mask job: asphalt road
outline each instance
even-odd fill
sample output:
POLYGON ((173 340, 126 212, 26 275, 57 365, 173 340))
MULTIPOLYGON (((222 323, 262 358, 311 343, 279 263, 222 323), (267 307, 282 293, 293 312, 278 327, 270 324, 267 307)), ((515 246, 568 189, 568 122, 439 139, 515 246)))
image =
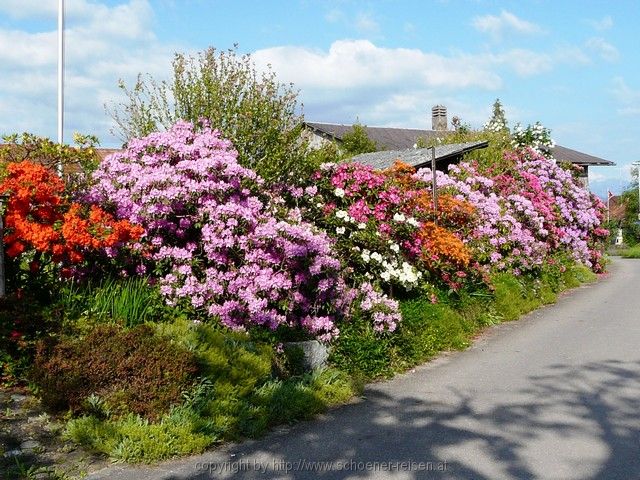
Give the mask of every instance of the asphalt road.
POLYGON ((336 409, 319 419, 279 430, 260 440, 226 446, 216 451, 151 468, 111 467, 88 478, 111 480, 242 478, 315 479, 525 479, 640 479, 640 261, 614 259, 609 277, 564 295, 556 305, 541 309, 518 321, 491 328, 466 351, 447 355, 388 382, 370 385, 361 401, 336 409))

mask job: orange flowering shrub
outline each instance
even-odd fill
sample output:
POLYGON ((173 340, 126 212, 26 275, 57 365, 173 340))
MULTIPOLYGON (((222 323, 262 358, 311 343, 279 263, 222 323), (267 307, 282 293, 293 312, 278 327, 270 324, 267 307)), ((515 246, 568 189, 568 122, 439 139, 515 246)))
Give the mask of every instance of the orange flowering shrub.
POLYGON ((64 197, 65 184, 54 172, 44 166, 27 161, 11 163, 7 166, 7 175, 0 184, 0 193, 9 195, 5 213, 5 237, 6 252, 9 257, 16 257, 26 252, 34 252, 40 257, 49 256, 52 261, 79 264, 85 259, 85 254, 109 247, 114 247, 139 238, 143 232, 141 226, 135 226, 126 221, 116 221, 112 216, 96 206, 87 207, 75 202, 68 202, 64 197))
POLYGON ((433 267, 438 262, 443 261, 455 265, 459 270, 467 267, 471 261, 471 257, 468 249, 462 241, 448 229, 439 226, 432 222, 425 222, 419 232, 419 238, 423 247, 423 253, 422 258, 425 263, 433 267))

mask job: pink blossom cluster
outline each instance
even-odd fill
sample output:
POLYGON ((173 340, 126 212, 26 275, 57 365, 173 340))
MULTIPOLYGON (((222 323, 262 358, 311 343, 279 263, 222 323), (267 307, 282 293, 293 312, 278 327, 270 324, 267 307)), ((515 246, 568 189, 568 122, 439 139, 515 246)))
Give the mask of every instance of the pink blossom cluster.
MULTIPOLYGON (((510 270, 516 273, 537 269, 554 253, 564 253, 596 271, 601 271, 602 241, 608 233, 601 227, 603 206, 601 201, 591 194, 574 178, 571 172, 561 167, 557 163, 532 149, 524 149, 507 153, 505 158, 510 160, 512 166, 510 170, 490 178, 481 174, 476 165, 469 162, 451 166, 448 174, 438 172, 437 184, 444 191, 448 191, 477 207, 479 221, 465 241, 473 250, 475 258, 481 263, 497 270, 510 270)), ((429 169, 419 170, 416 176, 425 181, 432 177, 429 169)))
POLYGON ((170 303, 187 302, 194 308, 208 313, 230 328, 241 329, 258 324, 273 329, 283 326, 299 328, 322 340, 328 340, 338 335, 337 320, 346 314, 356 293, 347 287, 341 276, 341 264, 332 249, 332 242, 328 236, 311 225, 301 221, 293 211, 277 216, 278 206, 262 186, 262 181, 255 173, 237 164, 237 154, 230 142, 222 139, 217 131, 205 126, 198 131, 189 123, 179 122, 168 131, 152 134, 145 138, 131 141, 126 149, 107 158, 94 174, 95 184, 88 199, 110 206, 119 217, 143 226, 146 232, 139 248, 147 257, 147 264, 158 278, 162 293, 170 303))
POLYGON ((437 284, 457 291, 466 283, 475 281, 480 272, 477 264, 470 265, 467 249, 461 239, 470 228, 467 224, 473 209, 470 205, 451 199, 435 214, 425 183, 413 177, 414 170, 410 166, 399 163, 384 172, 355 162, 323 164, 313 176, 313 187, 288 189, 289 197, 299 207, 304 218, 323 229, 335 240, 336 250, 350 269, 349 279, 352 284, 367 282, 384 291, 400 290, 405 291, 421 286, 432 290, 437 284))

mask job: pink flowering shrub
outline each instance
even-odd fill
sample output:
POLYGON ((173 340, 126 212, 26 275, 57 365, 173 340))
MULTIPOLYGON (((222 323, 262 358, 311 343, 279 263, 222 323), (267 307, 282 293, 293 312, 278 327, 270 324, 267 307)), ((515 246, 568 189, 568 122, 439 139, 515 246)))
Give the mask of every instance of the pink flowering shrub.
MULTIPOLYGON (((531 149, 506 153, 505 158, 511 165, 510 169, 490 178, 480 174, 475 164, 465 163, 452 166, 448 174, 437 173, 439 187, 474 205, 478 211, 479 222, 465 240, 480 263, 498 271, 510 270, 517 274, 538 269, 555 254, 564 254, 598 272, 602 270, 602 243, 607 231, 600 227, 602 220, 602 203, 579 184, 568 171, 560 167, 553 159, 549 159, 531 149)), ((427 168, 418 172, 416 176, 421 179, 430 178, 431 173, 427 168)))
POLYGON ((294 189, 290 192, 301 208, 301 215, 323 229, 336 240, 336 249, 351 269, 350 277, 354 283, 370 282, 388 291, 394 288, 409 290, 418 286, 432 288, 436 283, 456 290, 476 276, 476 268, 462 239, 473 223, 474 209, 467 203, 445 196, 436 215, 424 182, 413 177, 414 169, 401 163, 386 171, 380 171, 357 163, 323 164, 313 177, 313 185, 303 189, 294 189))
POLYGON ((347 287, 341 277, 341 264, 333 252, 331 240, 323 233, 297 217, 296 212, 280 209, 262 186, 262 180, 255 173, 237 164, 237 153, 229 142, 206 126, 197 132, 191 124, 180 121, 168 131, 152 134, 145 138, 131 140, 124 151, 113 154, 104 161, 94 175, 95 184, 88 199, 111 207, 118 217, 143 226, 146 232, 138 248, 145 259, 138 267, 140 274, 149 268, 158 279, 162 293, 170 304, 183 302, 219 320, 224 325, 237 330, 256 325, 274 329, 284 326, 300 329, 322 340, 329 340, 339 333, 335 322, 346 314, 356 292, 347 287))

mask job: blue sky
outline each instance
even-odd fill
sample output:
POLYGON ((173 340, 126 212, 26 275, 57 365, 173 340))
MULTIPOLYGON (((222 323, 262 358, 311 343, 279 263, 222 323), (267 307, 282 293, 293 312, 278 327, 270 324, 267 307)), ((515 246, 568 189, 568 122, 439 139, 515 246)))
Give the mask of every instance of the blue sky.
MULTIPOLYGON (((116 85, 121 78, 130 86, 138 73, 149 73, 160 80, 169 76, 173 52, 194 53, 211 46, 224 50, 238 43, 240 51, 252 54, 259 69, 270 63, 282 82, 293 82, 299 90, 307 120, 343 123, 361 122, 368 125, 430 128, 430 107, 436 104, 446 104, 450 117, 456 115, 477 128, 488 119, 494 99, 501 98, 510 124, 541 122, 551 130, 556 143, 617 162, 618 166, 591 170, 592 189, 602 195, 608 188, 617 193, 630 182, 629 163, 640 159, 635 146, 640 133, 640 57, 637 53, 640 1, 461 1, 408 1, 291 0, 287 1, 147 0, 66 0, 67 22, 66 118, 65 139, 70 140, 74 131, 98 135, 103 146, 118 146, 121 140, 109 133, 114 124, 103 107, 123 99, 116 85)), ((56 130, 56 30, 57 0, 0 0, 0 134, 27 131, 54 138, 56 130)))

